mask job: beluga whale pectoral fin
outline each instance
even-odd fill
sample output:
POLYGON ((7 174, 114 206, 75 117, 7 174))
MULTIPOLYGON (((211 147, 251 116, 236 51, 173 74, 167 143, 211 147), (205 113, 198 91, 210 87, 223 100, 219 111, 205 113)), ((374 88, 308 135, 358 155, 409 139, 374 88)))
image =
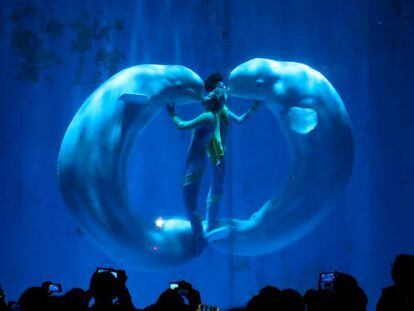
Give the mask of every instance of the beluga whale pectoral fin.
POLYGON ((289 122, 290 128, 296 132, 302 134, 306 134, 312 131, 317 126, 318 122, 318 115, 316 111, 311 108, 294 107, 296 106, 290 108, 287 114, 287 118, 289 122))
POLYGON ((119 100, 123 101, 126 103, 136 104, 140 105, 144 105, 148 104, 149 100, 150 100, 148 95, 142 94, 133 94, 125 93, 119 97, 119 100))
POLYGON ((264 79, 260 78, 259 78, 255 80, 255 83, 258 85, 263 85, 265 83, 264 79))

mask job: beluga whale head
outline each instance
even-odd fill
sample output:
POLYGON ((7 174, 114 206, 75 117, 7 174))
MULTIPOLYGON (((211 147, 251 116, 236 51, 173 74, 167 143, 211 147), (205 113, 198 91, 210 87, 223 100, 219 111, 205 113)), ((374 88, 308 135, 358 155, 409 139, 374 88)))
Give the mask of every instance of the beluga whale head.
POLYGON ((165 101, 173 102, 178 105, 190 103, 195 101, 199 101, 202 99, 203 85, 203 81, 195 72, 188 68, 184 66, 178 65, 170 65, 165 67, 165 72, 162 79, 159 80, 160 85, 163 87, 162 95, 166 97, 165 101))
POLYGON ((232 70, 229 76, 229 86, 231 95, 240 98, 258 100, 266 100, 274 85, 279 80, 278 69, 281 66, 280 63, 272 60, 260 58, 255 58, 238 66, 232 70))

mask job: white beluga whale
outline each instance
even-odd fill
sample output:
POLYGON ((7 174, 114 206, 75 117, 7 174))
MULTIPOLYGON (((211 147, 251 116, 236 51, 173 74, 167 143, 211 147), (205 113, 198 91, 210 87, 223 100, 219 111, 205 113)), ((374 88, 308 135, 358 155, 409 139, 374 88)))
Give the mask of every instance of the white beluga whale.
POLYGON ((61 192, 67 206, 81 229, 101 248, 114 257, 143 269, 154 269, 180 263, 196 256, 193 245, 191 227, 188 221, 177 219, 167 220, 163 222, 157 221, 156 225, 144 222, 143 218, 132 212, 127 192, 126 175, 128 157, 137 139, 148 123, 164 108, 166 103, 173 102, 178 105, 202 100, 203 81, 195 72, 183 66, 177 65, 138 65, 121 71, 105 82, 84 102, 70 124, 63 139, 58 160, 58 174, 61 192))
MULTIPOLYGON (((349 117, 342 101, 335 89, 323 75, 306 65, 293 62, 281 62, 268 59, 255 58, 242 64, 231 71, 229 78, 229 87, 232 96, 247 99, 262 100, 278 121, 288 142, 291 158, 291 169, 283 189, 266 203, 247 220, 221 220, 222 226, 209 234, 207 239, 212 246, 223 251, 227 251, 229 239, 232 239, 234 253, 240 255, 259 255, 272 252, 289 244, 305 235, 322 221, 334 205, 334 200, 345 188, 352 170, 353 158, 353 139, 349 117)), ((281 164, 273 163, 276 167, 281 164)), ((272 132, 270 128, 267 135, 272 132)))

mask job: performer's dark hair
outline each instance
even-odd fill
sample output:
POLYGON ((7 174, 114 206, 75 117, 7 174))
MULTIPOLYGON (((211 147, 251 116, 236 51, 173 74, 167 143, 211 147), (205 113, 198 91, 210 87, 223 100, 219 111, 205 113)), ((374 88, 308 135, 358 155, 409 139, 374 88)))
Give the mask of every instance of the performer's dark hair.
POLYGON ((204 87, 207 92, 210 92, 216 88, 218 83, 224 80, 223 76, 220 73, 216 72, 211 74, 205 79, 204 83, 204 87))

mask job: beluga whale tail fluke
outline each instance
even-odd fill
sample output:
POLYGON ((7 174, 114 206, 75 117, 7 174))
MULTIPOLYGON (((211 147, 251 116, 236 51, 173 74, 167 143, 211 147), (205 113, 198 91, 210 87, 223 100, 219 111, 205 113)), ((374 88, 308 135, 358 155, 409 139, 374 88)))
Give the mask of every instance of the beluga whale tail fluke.
POLYGON ((226 252, 228 248, 227 239, 232 236, 234 253, 240 255, 259 255, 273 252, 293 242, 306 234, 321 222, 334 205, 334 199, 344 191, 352 171, 354 147, 350 121, 345 107, 340 97, 332 85, 322 74, 306 65, 293 62, 281 62, 269 59, 255 58, 240 65, 231 71, 229 78, 229 85, 232 96, 242 98, 264 101, 267 108, 276 118, 288 142, 291 158, 291 169, 281 193, 272 198, 247 220, 225 220, 229 225, 209 234, 208 240, 213 247, 226 252))

